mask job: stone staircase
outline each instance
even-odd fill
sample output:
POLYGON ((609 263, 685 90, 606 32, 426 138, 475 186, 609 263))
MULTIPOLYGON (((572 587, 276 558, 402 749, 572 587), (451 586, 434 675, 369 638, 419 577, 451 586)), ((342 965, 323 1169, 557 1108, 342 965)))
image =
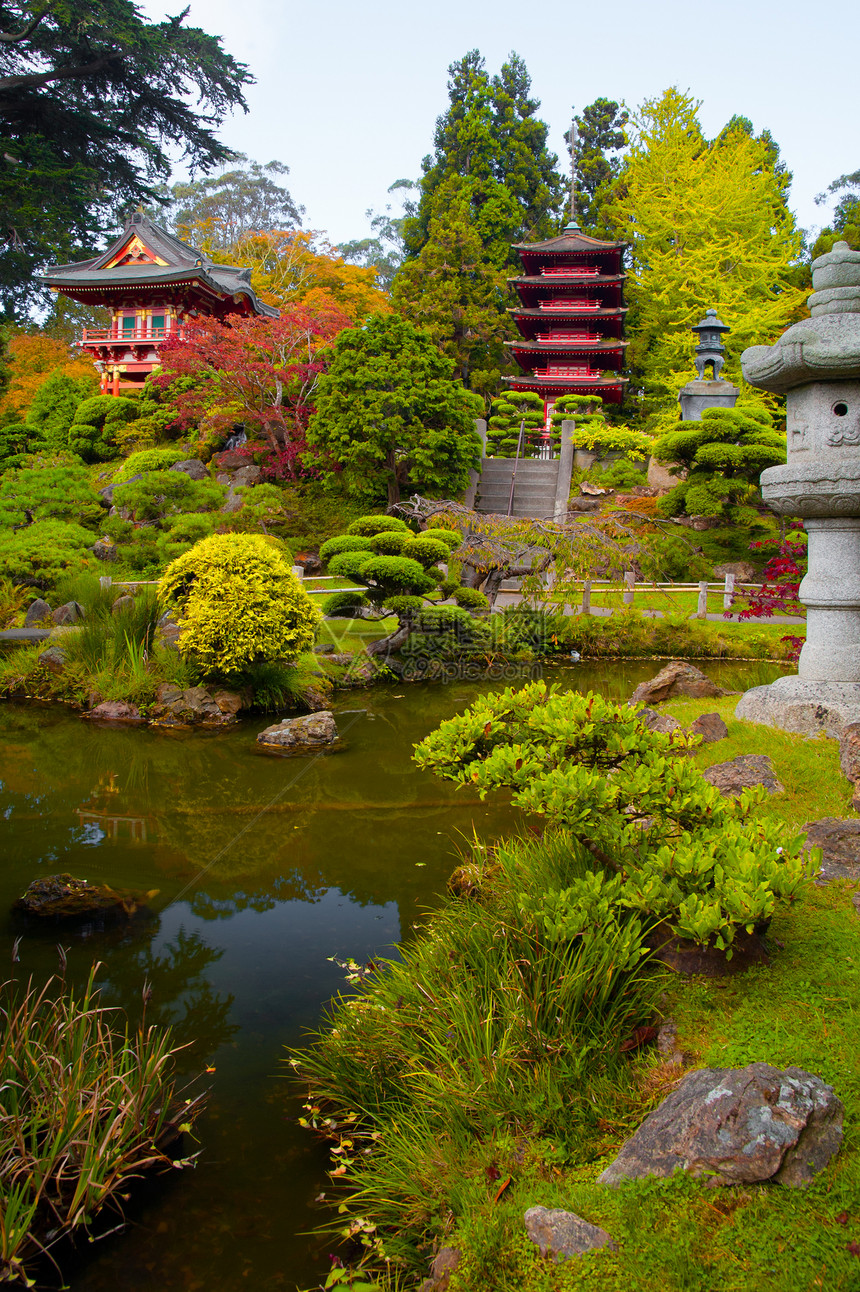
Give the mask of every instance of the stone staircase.
MULTIPOLYGON (((521 459, 516 466, 516 480, 512 516, 553 520, 560 460, 521 459)), ((494 513, 506 515, 508 511, 512 473, 515 465, 514 459, 486 458, 482 458, 482 471, 476 492, 475 510, 480 513, 494 513)))

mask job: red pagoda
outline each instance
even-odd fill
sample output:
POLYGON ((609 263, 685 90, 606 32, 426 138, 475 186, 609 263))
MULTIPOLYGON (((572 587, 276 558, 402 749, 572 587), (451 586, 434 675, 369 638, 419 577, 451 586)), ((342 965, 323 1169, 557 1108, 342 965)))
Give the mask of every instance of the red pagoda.
POLYGON ((52 289, 86 305, 107 306, 113 314, 109 328, 85 328, 79 345, 90 353, 101 376, 101 393, 119 395, 138 390, 159 361, 159 350, 167 336, 182 336, 184 323, 189 316, 210 315, 220 318, 232 313, 278 316, 278 311, 260 302, 250 284, 250 269, 219 265, 200 251, 178 240, 137 210, 128 219, 124 230, 103 254, 91 260, 51 267, 43 276, 43 282, 52 289))
MULTIPOLYGON (((508 280, 519 296, 520 305, 510 311, 521 338, 508 344, 523 374, 505 379, 512 390, 530 390, 544 397, 547 422, 555 399, 564 394, 599 395, 605 403, 622 403, 627 382, 621 375, 625 347, 622 258, 626 243, 599 240, 583 233, 575 220, 575 177, 571 187, 571 220, 560 235, 545 241, 515 245, 523 264, 523 275, 508 280)), ((571 149, 572 157, 576 141, 573 129, 571 149)))

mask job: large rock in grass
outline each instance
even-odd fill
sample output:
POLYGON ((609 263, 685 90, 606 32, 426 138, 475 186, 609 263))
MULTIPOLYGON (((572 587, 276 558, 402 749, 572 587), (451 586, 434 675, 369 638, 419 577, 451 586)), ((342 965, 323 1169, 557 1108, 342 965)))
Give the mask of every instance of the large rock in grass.
POLYGON ((807 834, 806 847, 822 849, 821 879, 826 880, 841 878, 856 881, 860 880, 860 819, 825 818, 803 826, 807 834))
POLYGON ((704 779, 717 788, 724 797, 738 797, 743 789, 762 785, 770 794, 783 793, 785 788, 776 778, 770 757, 765 755, 741 755, 729 761, 711 766, 703 772, 704 779))
POLYGON ((679 721, 668 714, 661 714, 657 711, 649 707, 645 707, 637 715, 639 719, 650 731, 667 734, 673 731, 682 729, 679 721))
POLYGON ((66 666, 68 659, 67 652, 58 646, 50 646, 38 656, 38 665, 57 675, 62 673, 66 666))
POLYGON ((179 472, 187 475, 190 479, 199 481, 200 480, 208 479, 209 473, 204 463, 198 459, 189 459, 172 464, 168 469, 174 472, 179 472))
POLYGON ((421 1284, 419 1292, 447 1292, 452 1274, 460 1266, 461 1256, 459 1249, 447 1246, 440 1249, 433 1260, 429 1277, 421 1284))
POLYGON ((51 618, 53 623, 58 626, 65 625, 71 625, 77 623, 85 618, 85 613, 83 608, 77 601, 72 600, 58 607, 52 614, 51 618))
POLYGON ((339 740, 339 735, 333 714, 328 710, 323 710, 301 717, 285 719, 268 727, 257 736, 257 742, 266 747, 289 753, 303 753, 329 749, 336 745, 339 740))
POLYGON ((728 737, 728 730, 727 726, 721 717, 717 713, 701 714, 689 727, 690 734, 700 736, 704 743, 713 743, 728 737))
POLYGON ((674 697, 687 696, 693 698, 716 697, 732 694, 713 682, 695 666, 685 661, 673 661, 668 664, 649 681, 641 683, 634 691, 628 702, 630 706, 640 703, 648 705, 658 703, 674 697))
POLYGON ((13 913, 31 920, 52 924, 117 924, 152 915, 148 903, 159 893, 157 889, 145 893, 114 889, 105 884, 93 884, 65 873, 40 878, 32 882, 12 907, 13 913))
POLYGON ((529 1238, 539 1249, 542 1255, 552 1255, 557 1262, 602 1247, 616 1248, 616 1244, 605 1230, 585 1220, 574 1213, 559 1209, 549 1209, 539 1206, 528 1208, 524 1216, 525 1227, 529 1238))
POLYGON ((50 605, 41 598, 37 598, 29 607, 26 613, 24 626, 28 628, 47 623, 51 621, 52 610, 50 605))
POLYGON ((643 1123, 598 1180, 605 1185, 617 1185, 622 1179, 672 1175, 677 1168, 695 1177, 710 1177, 714 1184, 725 1185, 774 1181, 787 1185, 806 1186, 830 1161, 842 1145, 843 1105, 832 1089, 816 1076, 792 1066, 783 1071, 764 1063, 753 1063, 741 1069, 701 1069, 687 1074, 673 1091, 643 1123))

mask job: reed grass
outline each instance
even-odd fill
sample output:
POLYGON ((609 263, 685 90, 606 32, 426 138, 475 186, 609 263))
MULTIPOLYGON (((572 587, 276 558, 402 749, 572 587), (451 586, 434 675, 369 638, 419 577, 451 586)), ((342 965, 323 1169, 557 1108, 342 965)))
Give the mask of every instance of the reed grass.
POLYGON ((134 1034, 116 1020, 117 1011, 99 1006, 95 965, 83 990, 77 993, 53 978, 42 988, 9 980, 0 989, 0 1282, 32 1286, 27 1269, 66 1236, 88 1230, 101 1209, 111 1205, 121 1215, 121 1200, 131 1182, 146 1172, 188 1165, 193 1159, 176 1160, 169 1154, 200 1111, 201 1097, 178 1104, 173 1074, 175 1053, 169 1030, 146 1025, 145 1017, 134 1034), (181 1125, 172 1115, 181 1106, 181 1125))

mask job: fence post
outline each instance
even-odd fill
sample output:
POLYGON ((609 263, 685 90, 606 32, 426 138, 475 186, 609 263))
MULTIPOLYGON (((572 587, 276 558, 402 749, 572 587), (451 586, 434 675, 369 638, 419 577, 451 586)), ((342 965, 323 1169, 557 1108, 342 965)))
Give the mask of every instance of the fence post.
POLYGON ((304 567, 300 565, 294 565, 291 567, 293 576, 301 583, 304 579, 304 567))
POLYGON ((635 572, 631 570, 625 572, 624 577, 626 588, 623 595, 623 602, 626 606, 632 604, 634 598, 635 584, 635 572))
POLYGON ((706 581, 699 581, 699 585, 698 603, 696 617, 700 619, 706 619, 707 615, 707 605, 708 585, 706 581))
POLYGON ((590 607, 592 583, 591 580, 585 580, 583 586, 583 590, 581 610, 581 614, 590 614, 590 607))
POLYGON ((104 591, 110 588, 112 584, 112 576, 99 576, 99 580, 100 586, 104 591))
POLYGON ((732 605, 734 595, 735 579, 735 575, 731 573, 727 573, 725 577, 725 587, 723 601, 724 610, 729 610, 732 605))

